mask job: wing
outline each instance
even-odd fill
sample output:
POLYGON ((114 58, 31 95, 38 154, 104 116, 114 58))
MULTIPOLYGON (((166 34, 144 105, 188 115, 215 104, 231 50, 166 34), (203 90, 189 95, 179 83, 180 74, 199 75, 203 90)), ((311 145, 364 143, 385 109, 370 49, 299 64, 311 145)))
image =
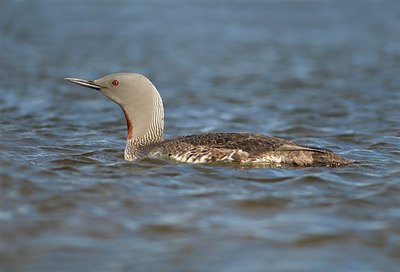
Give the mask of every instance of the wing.
POLYGON ((209 133, 205 134, 201 134, 185 136, 164 141, 169 145, 173 145, 179 148, 179 145, 202 146, 213 148, 234 149, 232 150, 239 149, 254 155, 262 154, 273 151, 296 151, 296 150, 320 152, 324 152, 324 149, 310 147, 298 145, 279 138, 259 134, 249 133, 209 133))
POLYGON ((247 133, 209 133, 207 134, 201 134, 185 136, 166 140, 155 147, 155 153, 164 157, 170 158, 180 162, 199 163, 219 161, 252 162, 261 162, 296 165, 300 166, 336 163, 349 163, 350 161, 343 158, 329 150, 299 145, 290 142, 279 138, 259 134, 247 133))
POLYGON ((208 133, 204 134, 190 135, 171 139, 165 141, 158 146, 160 153, 166 156, 182 162, 207 162, 225 160, 242 162, 240 161, 245 161, 249 158, 261 157, 268 153, 276 151, 284 152, 305 151, 324 152, 324 150, 298 145, 278 138, 259 134, 247 133, 208 133))

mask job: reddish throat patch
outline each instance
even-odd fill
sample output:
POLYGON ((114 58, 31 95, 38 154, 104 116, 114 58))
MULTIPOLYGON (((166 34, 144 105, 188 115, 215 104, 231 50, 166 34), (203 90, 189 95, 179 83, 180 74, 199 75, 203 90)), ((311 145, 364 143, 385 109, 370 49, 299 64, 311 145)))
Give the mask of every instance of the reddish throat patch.
POLYGON ((132 139, 132 124, 127 113, 124 109, 122 109, 124 113, 126 119, 127 127, 128 132, 127 139, 128 140, 132 139))

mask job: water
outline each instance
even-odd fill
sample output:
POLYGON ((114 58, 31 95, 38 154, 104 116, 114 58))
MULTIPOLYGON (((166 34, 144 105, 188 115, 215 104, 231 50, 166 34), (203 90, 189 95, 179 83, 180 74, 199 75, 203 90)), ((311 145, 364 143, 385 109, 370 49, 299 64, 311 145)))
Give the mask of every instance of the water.
POLYGON ((0 271, 397 271, 400 266, 400 123, 400 4, 396 1, 84 1, 6 1, 0 3, 1 54, 0 61, 0 271), (166 108, 166 138, 195 133, 218 131, 245 131, 274 135, 300 143, 328 148, 359 163, 342 167, 240 169, 219 166, 181 165, 152 160, 129 163, 123 160, 126 131, 122 112, 119 107, 95 91, 64 82, 63 77, 97 78, 113 72, 138 72, 150 77, 160 92, 166 108))

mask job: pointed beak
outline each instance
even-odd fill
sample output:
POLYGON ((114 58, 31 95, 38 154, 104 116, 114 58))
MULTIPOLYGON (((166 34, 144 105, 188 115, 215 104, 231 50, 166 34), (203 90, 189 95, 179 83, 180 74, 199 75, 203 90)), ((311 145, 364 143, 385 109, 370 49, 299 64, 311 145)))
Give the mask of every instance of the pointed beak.
POLYGON ((87 87, 98 90, 101 90, 103 87, 97 84, 92 80, 87 80, 76 78, 64 78, 67 80, 79 85, 87 87))

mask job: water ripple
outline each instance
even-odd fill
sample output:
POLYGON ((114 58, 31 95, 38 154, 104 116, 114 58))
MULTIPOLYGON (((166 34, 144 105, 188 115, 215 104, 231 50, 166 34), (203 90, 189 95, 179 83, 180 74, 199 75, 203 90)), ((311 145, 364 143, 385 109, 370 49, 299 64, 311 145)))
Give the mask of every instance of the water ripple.
POLYGON ((400 263, 400 217, 399 124, 400 96, 399 5, 394 1, 331 1, 252 1, 251 5, 243 1, 189 1, 184 5, 179 1, 84 1, 72 4, 66 1, 0 1, 1 16, 0 99, 0 270, 15 271, 266 271, 335 271, 397 271, 400 263), (252 168, 234 164, 186 165, 151 159, 128 163, 122 159, 127 127, 121 109, 98 93, 67 84, 63 78, 69 76, 92 79, 117 71, 139 72, 148 76, 159 90, 165 105, 165 138, 194 133, 217 131, 243 131, 269 134, 304 144, 328 148, 357 163, 340 167, 284 168, 252 168))

